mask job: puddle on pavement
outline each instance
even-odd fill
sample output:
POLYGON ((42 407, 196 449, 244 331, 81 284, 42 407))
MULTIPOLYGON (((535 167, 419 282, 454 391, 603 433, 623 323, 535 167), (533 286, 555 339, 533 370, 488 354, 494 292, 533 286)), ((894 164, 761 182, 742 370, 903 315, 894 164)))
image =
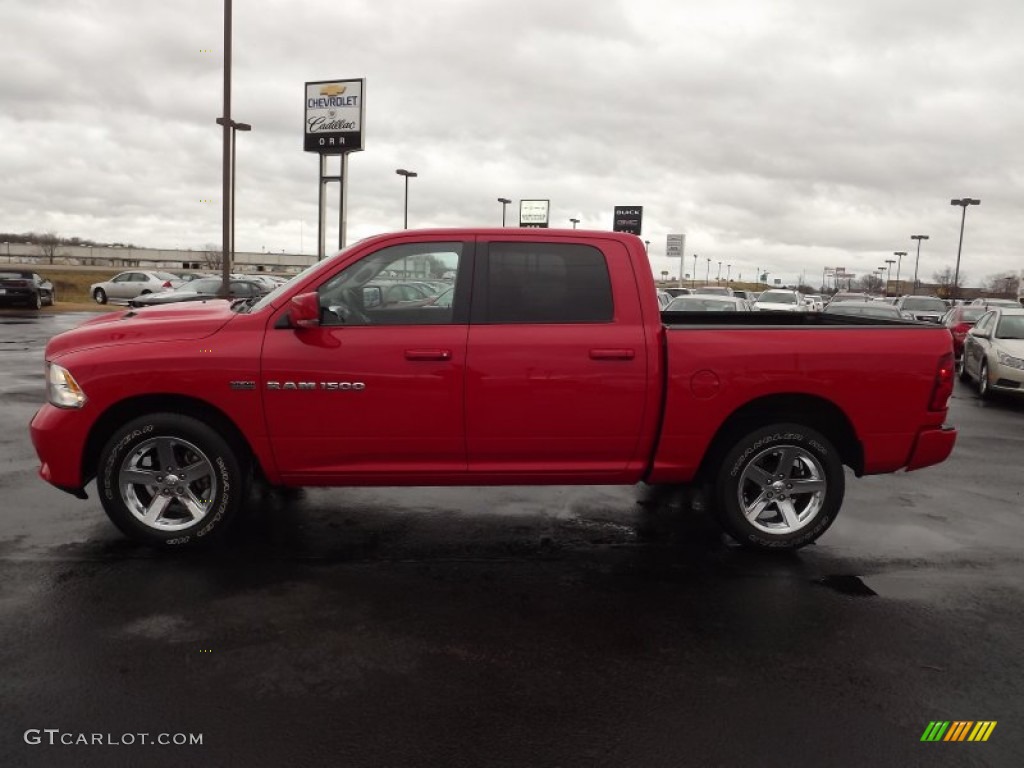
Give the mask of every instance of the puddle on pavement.
POLYGON ((814 583, 828 587, 842 594, 857 597, 869 597, 879 595, 864 582, 861 577, 850 575, 830 575, 814 580, 814 583))

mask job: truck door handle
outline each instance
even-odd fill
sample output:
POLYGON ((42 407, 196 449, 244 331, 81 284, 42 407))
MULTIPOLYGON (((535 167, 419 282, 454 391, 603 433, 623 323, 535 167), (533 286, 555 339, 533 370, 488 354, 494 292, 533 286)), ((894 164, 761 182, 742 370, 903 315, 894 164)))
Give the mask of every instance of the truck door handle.
POLYGON ((603 348, 601 349, 591 349, 589 354, 591 359, 598 360, 633 360, 636 352, 632 349, 617 349, 603 348))
POLYGON ((405 352, 405 359, 412 361, 446 361, 451 360, 452 354, 450 350, 444 349, 407 349, 405 352))

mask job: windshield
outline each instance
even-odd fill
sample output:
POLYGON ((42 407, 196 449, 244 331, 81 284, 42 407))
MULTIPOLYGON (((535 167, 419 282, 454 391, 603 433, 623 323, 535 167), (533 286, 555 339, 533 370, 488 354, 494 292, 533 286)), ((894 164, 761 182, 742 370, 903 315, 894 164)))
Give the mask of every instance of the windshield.
POLYGON ((768 303, 795 304, 797 303, 795 294, 788 292, 775 292, 769 291, 762 294, 758 299, 758 303, 768 303))
POLYGON ((1003 339, 1013 339, 1024 340, 1024 315, 1004 315, 999 322, 996 333, 996 338, 1003 339))
POLYGON ((947 309, 944 303, 941 299, 928 297, 911 297, 904 300, 903 305, 903 310, 914 311, 926 311, 931 312, 944 313, 947 309))
MULTIPOLYGON (((262 297, 259 301, 251 305, 245 304, 241 304, 237 307, 238 311, 245 312, 257 312, 274 303, 275 300, 285 292, 290 289, 292 282, 299 281, 304 278, 309 274, 322 267, 324 261, 315 261, 306 268, 262 297)), ((345 253, 361 243, 360 241, 339 252, 340 253, 345 253)))

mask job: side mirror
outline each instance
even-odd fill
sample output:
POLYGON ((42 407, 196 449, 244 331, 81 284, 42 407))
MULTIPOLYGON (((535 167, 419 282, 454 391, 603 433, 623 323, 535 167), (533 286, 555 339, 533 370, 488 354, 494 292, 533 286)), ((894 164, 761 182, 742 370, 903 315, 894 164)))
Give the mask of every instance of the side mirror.
POLYGON ((292 324, 298 328, 311 328, 320 326, 320 306, 318 293, 310 292, 297 295, 290 300, 291 308, 290 315, 292 324))

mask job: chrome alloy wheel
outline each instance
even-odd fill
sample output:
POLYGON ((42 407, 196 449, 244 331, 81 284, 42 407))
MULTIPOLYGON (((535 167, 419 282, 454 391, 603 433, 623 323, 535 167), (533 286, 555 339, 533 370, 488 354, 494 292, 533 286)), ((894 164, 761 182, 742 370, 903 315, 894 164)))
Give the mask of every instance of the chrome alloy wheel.
POLYGON ((146 526, 162 532, 176 531, 193 526, 208 515, 217 494, 217 483, 215 469, 209 458, 192 443, 177 437, 161 436, 148 439, 135 446, 122 462, 118 475, 118 485, 122 499, 133 516, 146 526))
POLYGON ((821 509, 826 497, 827 483, 823 466, 813 454, 796 445, 770 447, 756 455, 744 468, 738 486, 738 498, 741 510, 749 523, 762 532, 776 535, 794 533, 808 526, 816 517, 821 509))

